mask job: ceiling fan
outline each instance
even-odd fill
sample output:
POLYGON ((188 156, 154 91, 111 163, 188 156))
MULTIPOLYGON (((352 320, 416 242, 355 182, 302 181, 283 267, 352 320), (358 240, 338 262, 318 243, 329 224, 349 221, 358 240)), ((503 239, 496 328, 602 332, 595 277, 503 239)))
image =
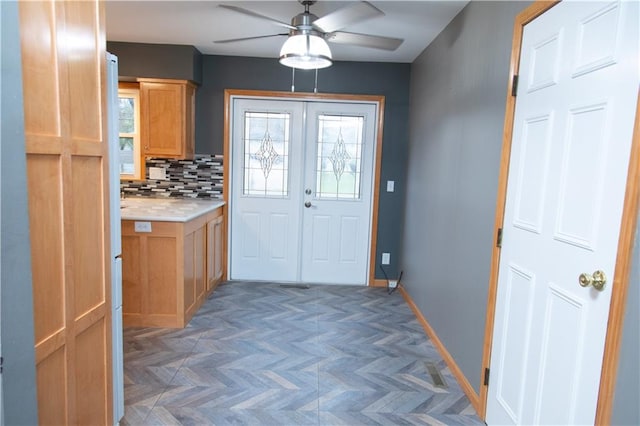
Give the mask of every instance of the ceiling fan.
POLYGON ((227 43, 282 36, 289 36, 280 53, 280 63, 294 68, 309 69, 314 69, 326 67, 331 65, 331 52, 326 42, 344 44, 394 51, 402 44, 403 39, 342 31, 344 27, 376 17, 385 16, 383 12, 367 1, 359 1, 339 9, 320 18, 309 11, 310 6, 316 3, 316 0, 298 0, 304 7, 304 12, 293 17, 290 24, 286 23, 274 18, 237 6, 220 4, 220 7, 267 21, 288 29, 289 33, 283 33, 214 41, 217 43, 227 43))

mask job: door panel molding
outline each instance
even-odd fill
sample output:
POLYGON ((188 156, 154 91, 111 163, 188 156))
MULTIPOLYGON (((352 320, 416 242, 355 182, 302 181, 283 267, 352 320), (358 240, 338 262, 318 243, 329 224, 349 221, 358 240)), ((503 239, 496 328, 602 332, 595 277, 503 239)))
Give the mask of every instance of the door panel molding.
MULTIPOLYGON (((628 289, 634 235, 636 230, 640 195, 640 94, 636 102, 636 112, 620 232, 618 241, 613 284, 605 342, 603 360, 596 412, 595 424, 606 424, 610 422, 617 371, 627 293, 628 289)), ((553 1, 537 1, 518 15, 515 20, 506 101, 502 148, 496 205, 496 215, 494 225, 494 234, 497 239, 499 229, 503 227, 505 211, 507 182, 512 141, 516 98, 512 96, 512 81, 519 72, 521 48, 524 27, 559 2, 553 1)), ((495 314, 499 264, 501 251, 499 247, 493 247, 488 293, 483 352, 482 371, 480 379, 480 393, 476 409, 480 417, 486 419, 488 388, 484 383, 484 370, 490 366, 495 314)))
MULTIPOLYGON (((270 100, 295 100, 315 102, 349 102, 376 103, 378 108, 375 145, 371 213, 370 246, 368 280, 367 285, 372 286, 376 285, 375 275, 379 200, 380 179, 382 151, 382 143, 384 123, 384 116, 385 96, 368 95, 292 92, 226 89, 224 93, 223 168, 223 199, 228 204, 231 198, 230 187, 231 171, 230 167, 231 151, 232 110, 233 98, 252 98, 270 100)), ((226 261, 229 267, 228 237, 224 243, 227 256, 226 261)), ((230 235, 228 227, 228 220, 225 220, 226 235, 230 235)), ((225 271, 223 279, 228 280, 228 266, 225 271)))

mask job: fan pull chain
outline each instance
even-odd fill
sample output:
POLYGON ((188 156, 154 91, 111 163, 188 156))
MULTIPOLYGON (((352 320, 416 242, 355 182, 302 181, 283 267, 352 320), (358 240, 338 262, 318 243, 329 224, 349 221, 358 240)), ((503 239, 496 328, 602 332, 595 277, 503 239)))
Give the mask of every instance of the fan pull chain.
POLYGON ((316 67, 315 72, 315 80, 314 93, 317 93, 318 81, 318 70, 316 67))
POLYGON ((295 68, 292 68, 292 79, 291 88, 291 92, 295 92, 295 68))

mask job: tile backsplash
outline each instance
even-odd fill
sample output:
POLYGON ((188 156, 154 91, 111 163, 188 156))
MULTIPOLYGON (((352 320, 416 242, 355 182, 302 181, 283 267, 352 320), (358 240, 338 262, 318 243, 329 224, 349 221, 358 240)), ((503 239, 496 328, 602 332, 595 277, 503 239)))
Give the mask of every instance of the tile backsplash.
POLYGON ((223 155, 195 155, 194 160, 180 160, 156 158, 147 158, 146 163, 146 181, 121 180, 121 189, 126 197, 136 196, 143 197, 175 197, 209 199, 222 199, 223 173, 223 155), (149 179, 149 171, 151 167, 165 170, 166 179, 149 179))

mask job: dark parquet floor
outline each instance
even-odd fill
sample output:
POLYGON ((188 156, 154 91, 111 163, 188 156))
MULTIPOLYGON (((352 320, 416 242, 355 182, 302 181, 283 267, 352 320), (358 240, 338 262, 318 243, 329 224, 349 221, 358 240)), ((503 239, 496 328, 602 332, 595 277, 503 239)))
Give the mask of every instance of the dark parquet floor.
POLYGON ((386 289, 348 286, 309 286, 308 290, 272 283, 232 282, 219 285, 185 329, 126 328, 124 333, 125 385, 125 417, 121 424, 134 425, 484 425, 398 291, 388 296, 386 289), (444 386, 433 379, 426 368, 428 364, 435 365, 445 382, 444 386))

